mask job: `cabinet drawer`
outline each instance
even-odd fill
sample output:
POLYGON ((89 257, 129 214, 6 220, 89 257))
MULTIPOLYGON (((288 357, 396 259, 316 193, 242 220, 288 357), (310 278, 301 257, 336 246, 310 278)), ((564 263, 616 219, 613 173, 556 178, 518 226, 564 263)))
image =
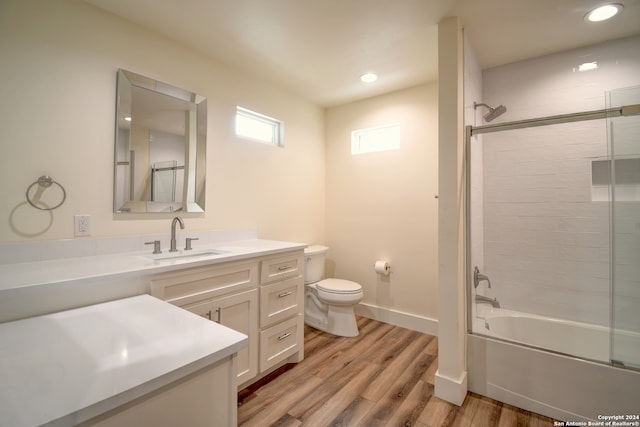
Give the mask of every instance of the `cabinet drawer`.
POLYGON ((303 318, 301 314, 297 316, 265 330, 260 333, 260 371, 262 372, 282 361, 288 357, 303 349, 304 335, 303 318))
POLYGON ((268 285, 260 287, 260 326, 264 328, 295 315, 303 313, 304 307, 304 294, 303 281, 302 277, 298 276, 268 285))
POLYGON ((276 257, 264 259, 261 263, 261 283, 268 283, 286 278, 298 276, 303 276, 304 272, 304 258, 302 250, 297 252, 291 253, 276 257))
POLYGON ((245 290, 258 286, 258 262, 248 263, 244 262, 192 268, 154 276, 151 280, 151 295, 168 302, 181 306, 226 294, 245 290))

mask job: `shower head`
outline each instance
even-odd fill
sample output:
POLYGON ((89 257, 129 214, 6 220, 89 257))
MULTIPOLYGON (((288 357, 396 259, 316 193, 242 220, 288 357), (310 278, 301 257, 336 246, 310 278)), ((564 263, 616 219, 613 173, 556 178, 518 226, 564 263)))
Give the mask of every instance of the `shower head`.
POLYGON ((474 102, 474 110, 479 106, 483 106, 488 108, 489 109, 488 113, 484 115, 484 120, 488 122, 492 121, 493 120, 507 111, 506 107, 503 105, 498 105, 500 106, 494 108, 486 104, 482 103, 478 103, 474 102))

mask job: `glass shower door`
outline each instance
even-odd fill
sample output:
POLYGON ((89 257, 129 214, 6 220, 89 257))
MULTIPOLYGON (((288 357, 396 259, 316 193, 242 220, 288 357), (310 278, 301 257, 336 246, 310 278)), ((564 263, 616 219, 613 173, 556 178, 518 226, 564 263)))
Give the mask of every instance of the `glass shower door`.
MULTIPOLYGON (((610 169, 611 183, 611 271, 612 275, 611 300, 611 355, 612 363, 640 369, 640 114, 628 116, 609 118, 609 148, 612 161, 610 169)), ((608 101, 609 107, 640 104, 640 87, 631 87, 608 92, 608 101)))
POLYGON ((176 175, 177 161, 173 160, 169 161, 159 162, 154 163, 152 170, 152 195, 151 200, 155 202, 165 202, 170 203, 175 202, 176 175))

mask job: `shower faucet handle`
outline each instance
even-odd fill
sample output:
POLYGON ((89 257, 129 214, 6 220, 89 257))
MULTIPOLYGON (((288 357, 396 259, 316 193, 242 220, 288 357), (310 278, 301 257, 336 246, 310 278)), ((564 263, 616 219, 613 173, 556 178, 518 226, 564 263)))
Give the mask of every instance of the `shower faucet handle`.
POLYGON ((473 279, 474 289, 475 287, 476 289, 481 281, 486 281, 489 289, 490 287, 491 289, 491 283, 489 278, 487 275, 480 273, 479 268, 475 265, 473 272, 473 279))

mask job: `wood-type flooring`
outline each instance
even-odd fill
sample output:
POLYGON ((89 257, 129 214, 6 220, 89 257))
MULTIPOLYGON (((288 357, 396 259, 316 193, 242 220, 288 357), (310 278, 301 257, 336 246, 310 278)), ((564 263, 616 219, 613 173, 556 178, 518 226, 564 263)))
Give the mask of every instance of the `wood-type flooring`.
POLYGON ((356 427, 392 426, 415 427, 464 426, 484 427, 497 426, 553 426, 552 419, 469 392, 461 408, 434 396, 434 375, 437 369, 437 338, 432 336, 358 316, 360 335, 354 338, 336 337, 305 326, 305 359, 299 364, 285 366, 269 377, 240 392, 238 398, 238 425, 247 427, 342 426, 356 427))

